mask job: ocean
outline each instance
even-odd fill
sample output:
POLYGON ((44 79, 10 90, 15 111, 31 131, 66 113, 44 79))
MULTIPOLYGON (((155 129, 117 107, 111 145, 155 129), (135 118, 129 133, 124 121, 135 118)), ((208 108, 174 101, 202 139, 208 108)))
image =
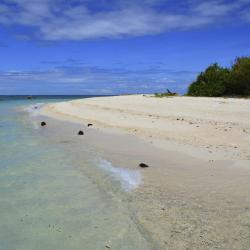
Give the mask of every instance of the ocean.
POLYGON ((70 100, 76 98, 86 98, 90 96, 36 96, 32 99, 28 99, 24 96, 0 96, 0 250, 27 250, 31 249, 42 250, 84 249, 88 250, 103 249, 150 249, 149 243, 137 224, 133 214, 129 208, 129 200, 130 194, 140 181, 139 173, 120 167, 114 166, 100 155, 97 150, 87 145, 76 135, 71 135, 64 131, 53 129, 45 129, 40 126, 37 112, 42 105, 51 102, 70 100))

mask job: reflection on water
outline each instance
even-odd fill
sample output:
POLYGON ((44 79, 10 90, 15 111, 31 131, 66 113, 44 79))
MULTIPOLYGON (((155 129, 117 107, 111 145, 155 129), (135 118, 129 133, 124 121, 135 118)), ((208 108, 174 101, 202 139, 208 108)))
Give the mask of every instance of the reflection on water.
MULTIPOLYGON (((34 128, 27 115, 15 111, 16 107, 27 103, 27 101, 19 100, 10 102, 5 100, 0 103, 0 213, 1 217, 0 224, 0 249, 21 249, 25 250, 34 249, 105 249, 148 249, 148 244, 135 225, 128 211, 125 199, 122 192, 111 192, 118 189, 102 171, 97 166, 97 153, 73 138, 69 138, 58 133, 53 136, 44 132, 40 127, 34 128)), ((125 188, 135 187, 139 182, 141 177, 136 173, 127 173, 123 170, 116 170, 110 165, 112 174, 118 177, 125 176, 122 182, 125 188)), ((46 100, 36 100, 36 102, 46 102, 46 100)))

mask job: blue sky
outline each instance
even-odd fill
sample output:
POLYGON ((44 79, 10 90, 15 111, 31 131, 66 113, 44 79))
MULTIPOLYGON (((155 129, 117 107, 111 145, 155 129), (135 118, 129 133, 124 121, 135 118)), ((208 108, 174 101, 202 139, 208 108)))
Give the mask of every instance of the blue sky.
POLYGON ((250 56, 250 0, 216 0, 212 1, 196 0, 177 1, 171 0, 36 0, 0 0, 0 94, 108 94, 131 93, 148 93, 165 91, 166 88, 183 93, 200 71, 213 62, 217 62, 224 66, 230 66, 236 56, 250 56))

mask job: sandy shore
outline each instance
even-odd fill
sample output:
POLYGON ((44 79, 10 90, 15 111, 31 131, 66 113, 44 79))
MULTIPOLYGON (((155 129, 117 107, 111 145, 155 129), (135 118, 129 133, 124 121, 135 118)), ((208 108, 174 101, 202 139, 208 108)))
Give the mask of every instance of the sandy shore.
POLYGON ((140 95, 132 95, 130 96, 101 97, 47 105, 43 111, 45 114, 59 117, 63 119, 69 119, 79 121, 85 123, 93 123, 95 127, 104 128, 110 128, 133 134, 146 139, 156 146, 164 149, 182 151, 200 157, 210 159, 213 152, 213 158, 218 159, 225 159, 250 160, 250 99, 216 98, 201 98, 183 97, 161 98, 147 97, 140 95), (196 149, 206 149, 203 152, 196 149))
POLYGON ((137 95, 135 96, 101 97, 46 105, 42 110, 42 114, 50 117, 77 122, 81 124, 93 123, 94 126, 88 129, 83 139, 99 148, 109 160, 116 164, 133 168, 137 168, 138 162, 143 161, 149 164, 149 168, 141 170, 143 175, 143 184, 132 193, 130 206, 138 225, 142 225, 141 230, 152 237, 159 249, 249 249, 250 241, 250 140, 250 100, 242 99, 173 97, 169 98, 156 98, 147 96, 137 95))

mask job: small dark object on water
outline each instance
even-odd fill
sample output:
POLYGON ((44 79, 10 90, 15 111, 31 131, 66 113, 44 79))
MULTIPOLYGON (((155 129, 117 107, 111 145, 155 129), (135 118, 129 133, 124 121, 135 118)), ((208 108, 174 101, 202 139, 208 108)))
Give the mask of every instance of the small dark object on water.
POLYGON ((139 166, 139 167, 144 168, 150 167, 148 165, 144 163, 140 163, 139 166))
POLYGON ((46 126, 46 122, 42 121, 44 122, 41 122, 41 126, 46 126))
POLYGON ((34 97, 31 96, 27 96, 27 99, 32 99, 34 97))
POLYGON ((92 123, 88 123, 87 127, 88 126, 89 127, 94 125, 92 123))
POLYGON ((84 133, 81 129, 78 133, 78 135, 84 135, 84 133))

